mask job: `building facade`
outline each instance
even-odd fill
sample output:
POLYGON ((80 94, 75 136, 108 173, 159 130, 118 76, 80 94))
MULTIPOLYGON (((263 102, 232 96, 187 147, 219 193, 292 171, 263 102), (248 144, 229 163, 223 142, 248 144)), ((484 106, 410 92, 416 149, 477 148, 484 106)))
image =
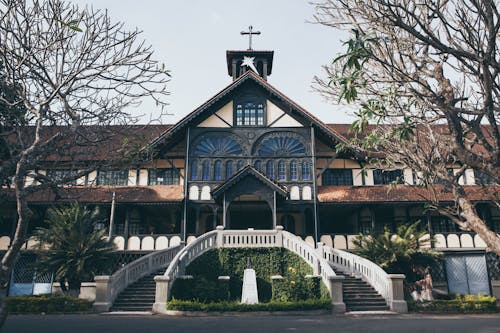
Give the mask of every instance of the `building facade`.
MULTIPOLYGON (((46 190, 30 196, 30 204, 35 213, 30 223, 29 232, 43 224, 46 210, 54 204, 76 201, 100 207, 103 218, 102 227, 110 229, 117 248, 128 253, 142 253, 161 249, 184 242, 222 225, 229 229, 271 229, 279 225, 313 243, 319 241, 338 248, 352 250, 352 238, 357 234, 380 230, 386 227, 394 231, 400 224, 418 221, 436 240, 430 245, 446 252, 448 258, 440 273, 450 292, 492 293, 499 278, 498 258, 485 255, 485 244, 476 234, 460 232, 455 224, 447 218, 425 210, 426 190, 418 186, 418 176, 410 169, 381 170, 366 164, 362 153, 350 147, 338 153, 335 146, 349 143, 349 124, 325 124, 270 84, 268 80, 273 68, 273 51, 226 51, 227 70, 233 81, 226 87, 176 124, 161 126, 146 126, 136 131, 148 139, 144 145, 151 153, 152 158, 125 165, 119 164, 95 170, 54 192, 46 190), (113 197, 114 201, 114 218, 110 220, 113 197)), ((475 201, 480 214, 493 230, 500 231, 500 210, 490 205, 478 185, 482 175, 468 169, 461 181, 475 201)), ((0 250, 8 247, 16 218, 12 203, 7 200, 2 204, 0 250)), ((62 164, 48 163, 36 171, 50 178, 61 177, 75 171, 62 164)), ((452 195, 442 190, 441 201, 452 203, 452 195)), ((29 239, 24 247, 29 251, 34 241, 29 239)))

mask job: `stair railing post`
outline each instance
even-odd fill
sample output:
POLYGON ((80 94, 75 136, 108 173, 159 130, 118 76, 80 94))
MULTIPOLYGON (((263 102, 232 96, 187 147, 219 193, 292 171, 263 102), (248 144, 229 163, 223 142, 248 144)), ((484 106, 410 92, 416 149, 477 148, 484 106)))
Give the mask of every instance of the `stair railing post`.
POLYGON ((405 274, 388 274, 389 284, 388 296, 388 300, 389 306, 392 311, 400 313, 404 313, 408 312, 407 302, 404 299, 404 285, 403 283, 405 278, 405 274))
POLYGON ((224 226, 219 225, 219 226, 216 227, 217 232, 216 237, 216 247, 218 248, 222 248, 224 244, 223 243, 223 234, 224 226))
POLYGON ((170 296, 170 277, 163 275, 158 276, 154 276, 154 280, 156 284, 155 297, 155 302, 153 305, 153 312, 158 313, 163 313, 163 314, 167 312, 166 304, 170 296))
POLYGON ((332 308, 333 312, 338 313, 344 313, 346 310, 346 306, 343 300, 343 284, 344 276, 329 276, 329 291, 332 302, 332 308))
POLYGON ((283 247, 284 246, 283 233, 283 226, 279 225, 277 225, 276 228, 276 242, 275 246, 279 247, 283 247))
POLYGON ((111 281, 110 276, 95 276, 94 280, 96 284, 96 297, 93 306, 93 310, 97 312, 104 312, 109 311, 112 305, 110 286, 111 281))

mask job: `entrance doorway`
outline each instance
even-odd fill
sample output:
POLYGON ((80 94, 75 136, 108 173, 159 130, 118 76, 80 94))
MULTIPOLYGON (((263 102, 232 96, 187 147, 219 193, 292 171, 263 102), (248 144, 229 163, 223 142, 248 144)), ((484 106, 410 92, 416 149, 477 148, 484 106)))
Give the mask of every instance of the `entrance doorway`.
POLYGON ((273 220, 272 211, 268 203, 259 196, 255 195, 242 195, 231 202, 227 212, 228 216, 228 229, 246 229, 250 228, 259 229, 273 229, 273 220))

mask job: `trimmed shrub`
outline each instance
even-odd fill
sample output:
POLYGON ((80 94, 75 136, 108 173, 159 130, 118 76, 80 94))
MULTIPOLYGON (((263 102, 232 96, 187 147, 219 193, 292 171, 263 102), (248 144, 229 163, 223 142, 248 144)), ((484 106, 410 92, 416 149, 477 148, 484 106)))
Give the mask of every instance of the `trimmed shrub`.
POLYGON ((167 310, 190 311, 212 312, 216 311, 220 312, 225 311, 243 312, 258 311, 296 311, 319 310, 331 310, 331 303, 329 300, 321 299, 316 299, 294 302, 276 302, 272 301, 267 303, 252 304, 245 304, 234 302, 202 303, 204 302, 171 299, 167 304, 167 310))
POLYGON ((458 295, 453 299, 449 300, 441 299, 425 302, 420 302, 408 301, 408 307, 410 311, 419 312, 447 312, 470 313, 494 312, 498 311, 496 304, 496 300, 494 297, 481 295, 458 295))
MULTIPOLYGON (((311 299, 320 299, 322 295, 321 292, 321 277, 314 276, 308 277, 301 276, 295 273, 296 274, 289 274, 282 279, 272 280, 272 300, 279 302, 293 302, 311 299)), ((295 271, 292 268, 291 271, 295 271)))
POLYGON ((305 279, 306 275, 312 274, 312 269, 305 261, 295 254, 283 248, 221 248, 210 250, 194 260, 186 269, 186 274, 195 277, 191 280, 176 280, 172 288, 172 294, 173 298, 182 300, 199 301, 206 303, 231 300, 235 301, 240 299, 243 280, 243 274, 246 267, 247 259, 250 259, 251 264, 256 273, 259 302, 268 302, 272 300, 289 301, 294 301, 312 298, 329 297, 325 287, 318 278, 305 279), (276 292, 277 297, 273 296, 273 288, 270 277, 278 274, 284 276, 294 285, 289 288, 281 287, 276 292), (217 279, 222 275, 230 276, 230 280, 222 282, 217 279), (293 293, 289 297, 287 293, 293 293))
POLYGON ((35 296, 17 296, 7 297, 6 301, 7 305, 8 311, 12 313, 61 313, 84 312, 90 311, 92 306, 92 302, 87 300, 75 298, 69 296, 59 295, 39 295, 35 296))

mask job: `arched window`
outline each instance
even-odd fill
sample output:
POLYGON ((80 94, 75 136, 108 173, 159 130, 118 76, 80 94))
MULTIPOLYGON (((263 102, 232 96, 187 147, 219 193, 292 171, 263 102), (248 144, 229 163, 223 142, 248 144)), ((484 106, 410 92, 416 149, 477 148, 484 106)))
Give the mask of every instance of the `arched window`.
POLYGON ((226 179, 228 179, 234 174, 233 167, 233 161, 227 161, 226 164, 226 168, 225 172, 226 176, 226 179))
POLYGON ((262 172, 262 162, 259 160, 257 160, 254 164, 254 168, 259 171, 262 172))
POLYGON ((296 180, 298 179, 297 162, 298 161, 292 160, 290 163, 290 180, 296 180))
POLYGON ((243 162, 244 161, 240 160, 237 162, 237 171, 241 170, 243 167, 243 162))
POLYGON ((204 160, 202 166, 202 180, 210 180, 210 162, 208 160, 204 160))
POLYGON ((193 160, 191 163, 191 180, 198 180, 198 162, 197 160, 193 160))
POLYGON ((281 180, 286 180, 286 172, 285 163, 283 161, 279 161, 278 164, 278 179, 281 180))
POLYGON ((222 163, 220 160, 216 160, 214 164, 214 180, 218 181, 222 180, 222 163))
POLYGON ((266 174, 270 179, 274 179, 275 178, 274 173, 274 164, 272 160, 268 160, 266 164, 266 174))
POLYGON ((310 180, 310 163, 307 161, 303 161, 302 164, 302 179, 305 180, 310 180))
POLYGON ((305 155, 305 146, 296 138, 292 136, 272 136, 268 138, 265 138, 257 148, 257 154, 261 156, 298 156, 305 155))
POLYGON ((238 156, 242 154, 242 149, 239 143, 234 139, 226 135, 211 135, 203 138, 196 145, 193 150, 195 156, 238 156))

